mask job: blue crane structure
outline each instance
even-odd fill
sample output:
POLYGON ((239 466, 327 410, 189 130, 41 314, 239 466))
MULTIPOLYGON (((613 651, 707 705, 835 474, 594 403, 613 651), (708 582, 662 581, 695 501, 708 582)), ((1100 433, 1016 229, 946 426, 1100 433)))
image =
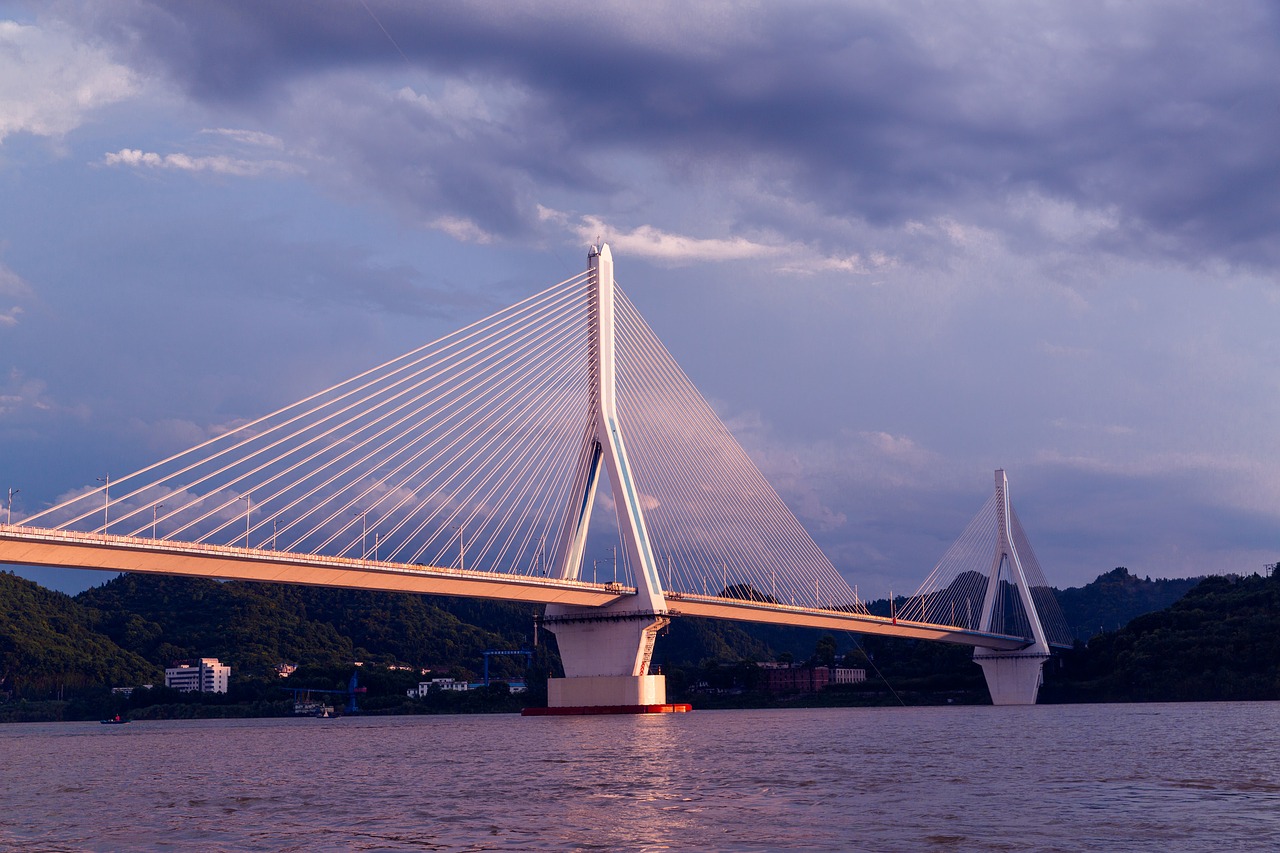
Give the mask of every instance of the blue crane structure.
POLYGON ((346 714, 357 714, 360 710, 356 702, 356 694, 367 692, 367 688, 358 686, 358 669, 351 674, 346 690, 310 688, 283 688, 292 691, 295 705, 299 702, 300 695, 305 698, 312 694, 330 694, 346 696, 346 704, 342 712, 346 714))
POLYGON ((523 648, 518 650, 487 650, 483 652, 484 661, 483 672, 483 683, 486 687, 490 685, 490 658, 494 656, 524 656, 526 663, 526 668, 532 667, 533 652, 527 648, 523 648))

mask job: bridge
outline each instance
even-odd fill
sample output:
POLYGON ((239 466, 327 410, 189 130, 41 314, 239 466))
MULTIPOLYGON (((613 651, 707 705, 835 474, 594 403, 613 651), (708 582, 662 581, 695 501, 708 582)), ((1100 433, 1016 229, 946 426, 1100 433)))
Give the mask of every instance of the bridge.
POLYGON ((874 615, 813 541, 617 286, 609 246, 591 247, 587 270, 447 336, 123 477, 105 476, 46 509, 0 525, 0 563, 142 572, 499 599, 546 604, 543 625, 555 633, 566 675, 548 684, 553 711, 667 708, 664 676, 649 673, 655 637, 671 618, 695 616, 941 641, 973 646, 995 704, 1033 704, 1051 648, 1071 645, 1069 632, 1010 501, 1005 473, 997 470, 993 495, 915 593, 889 616, 874 615))

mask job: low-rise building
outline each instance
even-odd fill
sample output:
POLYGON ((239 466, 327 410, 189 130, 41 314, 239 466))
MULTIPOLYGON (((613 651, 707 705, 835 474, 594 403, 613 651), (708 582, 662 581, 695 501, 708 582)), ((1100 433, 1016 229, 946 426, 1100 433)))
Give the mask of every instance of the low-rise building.
POLYGON ((150 689, 154 686, 151 684, 145 684, 141 685, 128 687, 115 687, 111 688, 112 695, 119 695, 127 697, 131 696, 134 691, 140 689, 150 689))
POLYGON ((771 692, 816 692, 825 688, 830 681, 830 670, 824 666, 811 667, 801 666, 765 669, 765 688, 771 692))
POLYGON ((451 678, 436 678, 429 681, 419 682, 416 690, 411 689, 405 692, 411 697, 426 697, 432 690, 441 691, 466 691, 470 689, 470 685, 467 681, 451 678))
POLYGON ((830 685, 845 685, 865 682, 867 677, 865 668, 840 666, 815 666, 773 662, 761 662, 757 664, 763 672, 763 688, 770 692, 784 693, 789 692, 818 692, 830 685))
POLYGON ((839 685, 842 684, 853 684, 865 682, 867 679, 866 668, 843 667, 838 666, 832 668, 832 678, 831 683, 839 685))
POLYGON ((183 692, 227 693, 228 689, 230 667, 221 663, 217 658, 199 658, 176 661, 165 670, 165 686, 183 692))

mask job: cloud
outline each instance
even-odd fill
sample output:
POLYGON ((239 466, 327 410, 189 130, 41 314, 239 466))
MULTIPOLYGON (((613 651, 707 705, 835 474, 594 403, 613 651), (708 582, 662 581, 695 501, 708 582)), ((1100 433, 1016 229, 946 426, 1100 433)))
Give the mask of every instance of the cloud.
POLYGON ((242 177, 248 177, 266 174, 296 174, 302 170, 296 165, 276 160, 248 160, 229 157, 224 155, 206 156, 192 156, 180 153, 162 155, 137 149, 122 149, 104 155, 103 164, 109 166, 120 166, 196 172, 207 172, 242 177))
POLYGON ((700 237, 665 231, 648 224, 625 228, 607 222, 600 217, 589 215, 574 218, 570 214, 542 205, 536 205, 539 222, 549 223, 571 234, 582 243, 606 242, 629 257, 646 258, 670 266, 750 260, 769 260, 776 272, 793 275, 809 275, 820 272, 832 272, 864 276, 892 269, 898 260, 878 250, 836 256, 824 255, 819 248, 796 241, 786 241, 775 233, 752 240, 744 237, 700 237))
POLYGON ((439 216, 428 223, 430 227, 443 232, 461 242, 484 244, 493 242, 494 236, 469 219, 451 216, 439 216))
MULTIPOLYGON (((0 262, 0 296, 14 298, 20 300, 28 300, 34 297, 34 291, 26 281, 11 269, 4 264, 0 262)), ((11 328, 18 325, 20 316, 24 313, 24 308, 20 305, 12 305, 6 309, 0 309, 0 328, 11 328)))
POLYGON ((34 294, 30 285, 20 276, 4 264, 0 262, 0 295, 24 298, 29 298, 34 294))
MULTIPOLYGON (((360 8, 334 1, 279 7, 242 1, 157 7, 147 2, 84 9, 84 26, 111 37, 136 65, 160 71, 202 103, 252 112, 304 133, 311 154, 347 170, 334 180, 362 186, 411 211, 416 221, 469 222, 493 237, 526 238, 537 229, 536 185, 578 195, 577 209, 607 209, 603 202, 637 201, 652 209, 633 221, 666 222, 691 193, 725 193, 726 234, 758 234, 771 215, 754 204, 763 195, 801 199, 832 219, 877 228, 950 219, 957 249, 986 233, 1016 251, 1040 251, 1049 244, 1076 255, 1158 256, 1197 266, 1206 258, 1268 268, 1280 265, 1273 186, 1280 166, 1273 140, 1280 135, 1280 54, 1274 49, 1275 11, 1265 3, 1244 4, 1230 17, 1190 2, 1159 7, 982 4, 966 10, 820 3, 687 9, 661 4, 600 10, 574 3, 506 3, 500 13, 471 7, 379 5, 376 22, 360 8), (389 90, 373 80, 408 57, 414 84, 389 90)), ((672 264, 692 258, 761 258, 772 246, 745 236, 682 238, 666 227, 638 225, 622 233, 638 253, 672 264)), ((873 255, 833 250, 821 252, 833 271, 861 272, 873 255)))
POLYGON ((244 145, 277 149, 283 149, 285 143, 278 137, 266 132, 243 129, 221 128, 206 128, 201 131, 202 134, 216 135, 244 145))
POLYGON ((127 67, 111 61, 105 51, 77 40, 69 29, 60 26, 40 27, 0 19, 0 142, 12 134, 23 132, 46 137, 60 137, 78 127, 93 110, 132 97, 140 89, 137 75, 127 67))
POLYGON ((12 368, 0 387, 0 418, 10 419, 21 412, 47 412, 55 409, 56 405, 49 396, 46 383, 42 380, 27 376, 16 368, 12 368))
POLYGON ((612 228, 597 217, 587 216, 577 228, 577 233, 584 242, 594 242, 600 238, 631 256, 647 258, 669 263, 686 263, 694 261, 723 261, 759 258, 778 254, 783 249, 739 237, 725 239, 692 237, 662 231, 650 225, 644 225, 625 231, 612 228))

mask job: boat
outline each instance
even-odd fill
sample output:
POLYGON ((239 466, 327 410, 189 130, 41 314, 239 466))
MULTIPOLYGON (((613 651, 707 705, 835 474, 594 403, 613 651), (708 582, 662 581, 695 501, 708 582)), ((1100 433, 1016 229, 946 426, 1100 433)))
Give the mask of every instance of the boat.
POLYGON ((336 716, 334 706, 327 704, 322 701, 308 700, 295 701, 293 712, 295 716, 301 716, 323 718, 328 718, 336 716))
POLYGON ((101 724, 111 725, 118 724, 126 724, 130 722, 129 719, 121 717, 121 715, 117 714, 112 718, 99 720, 101 724))

